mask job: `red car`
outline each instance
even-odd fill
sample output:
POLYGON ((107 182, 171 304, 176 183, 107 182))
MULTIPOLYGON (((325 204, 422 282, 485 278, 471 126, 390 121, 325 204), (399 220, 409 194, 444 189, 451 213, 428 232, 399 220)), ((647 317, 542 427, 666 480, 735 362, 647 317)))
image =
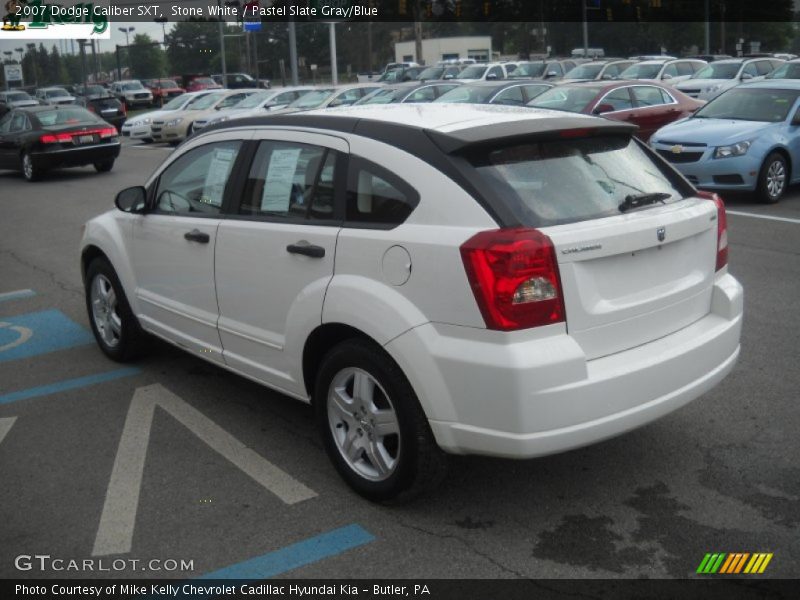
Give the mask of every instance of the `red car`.
POLYGON ((223 87, 216 82, 210 77, 202 76, 190 77, 185 86, 187 92, 191 92, 200 91, 208 89, 223 89, 223 87))
POLYGON ((633 123, 639 126, 638 137, 644 141, 648 141, 651 135, 662 126, 692 114, 706 103, 694 99, 673 88, 651 82, 633 81, 616 81, 612 83, 604 82, 589 82, 558 85, 536 97, 528 106, 595 115, 601 115, 607 118, 633 123))
POLYGON ((143 82, 146 87, 151 90, 153 97, 153 105, 162 106, 171 99, 182 94, 186 91, 182 88, 174 81, 170 79, 156 79, 143 82))

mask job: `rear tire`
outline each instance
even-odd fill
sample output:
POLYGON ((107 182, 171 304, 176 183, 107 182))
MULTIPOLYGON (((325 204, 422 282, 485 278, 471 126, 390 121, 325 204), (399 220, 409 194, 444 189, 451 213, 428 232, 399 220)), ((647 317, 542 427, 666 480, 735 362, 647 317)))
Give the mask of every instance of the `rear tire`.
POLYGON ((21 158, 22 173, 26 180, 30 182, 34 182, 40 180, 44 172, 44 170, 38 167, 34 166, 32 159, 29 153, 24 153, 21 158))
POLYGON ((355 491, 372 501, 402 503, 434 489, 446 475, 447 457, 435 442, 427 419, 410 384, 397 364, 376 344, 359 339, 351 339, 337 345, 324 357, 317 376, 314 396, 317 424, 329 457, 339 473, 355 491))
POLYGON ((89 320, 95 338, 102 351, 114 361, 123 362, 130 360, 143 353, 149 337, 141 328, 129 305, 122 286, 113 268, 106 258, 99 257, 92 260, 87 269, 85 280, 85 297, 89 320))
POLYGON ((94 168, 99 172, 107 172, 111 171, 114 165, 115 160, 108 160, 94 163, 94 168))
POLYGON ((789 170, 785 159, 782 154, 773 151, 765 160, 759 174, 757 189, 757 196, 760 202, 767 204, 773 204, 778 202, 784 193, 788 185, 789 179, 789 170))

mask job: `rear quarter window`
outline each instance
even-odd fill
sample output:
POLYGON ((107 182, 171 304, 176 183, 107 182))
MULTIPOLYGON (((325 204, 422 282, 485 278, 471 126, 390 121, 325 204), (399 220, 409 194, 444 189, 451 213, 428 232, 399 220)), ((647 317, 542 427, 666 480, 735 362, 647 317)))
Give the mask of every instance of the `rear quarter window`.
POLYGON ((522 216, 526 225, 540 227, 571 223, 620 215, 619 207, 628 195, 648 194, 661 192, 671 194, 667 204, 685 197, 693 191, 673 175, 669 175, 669 168, 653 159, 649 153, 634 140, 626 136, 607 136, 578 139, 533 141, 499 148, 485 147, 469 150, 465 153, 465 157, 483 181, 503 202, 510 203, 514 213, 522 216))

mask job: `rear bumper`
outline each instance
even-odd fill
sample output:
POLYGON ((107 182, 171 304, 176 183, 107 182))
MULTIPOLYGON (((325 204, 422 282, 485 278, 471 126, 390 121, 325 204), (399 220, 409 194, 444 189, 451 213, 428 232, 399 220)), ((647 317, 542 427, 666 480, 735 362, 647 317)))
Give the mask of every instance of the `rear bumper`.
POLYGON ((120 142, 104 144, 98 144, 81 148, 54 150, 30 154, 34 166, 38 168, 49 168, 79 166, 116 159, 120 152, 120 142))
POLYGON ((559 326, 550 326, 523 339, 496 332, 466 332, 466 328, 429 324, 415 328, 389 343, 387 349, 403 368, 419 396, 438 444, 449 453, 481 454, 513 458, 527 458, 556 453, 610 438, 658 419, 712 389, 733 369, 738 356, 742 317, 742 288, 734 278, 726 274, 718 276, 712 293, 712 311, 697 322, 660 339, 610 356, 587 361, 579 345, 559 326))

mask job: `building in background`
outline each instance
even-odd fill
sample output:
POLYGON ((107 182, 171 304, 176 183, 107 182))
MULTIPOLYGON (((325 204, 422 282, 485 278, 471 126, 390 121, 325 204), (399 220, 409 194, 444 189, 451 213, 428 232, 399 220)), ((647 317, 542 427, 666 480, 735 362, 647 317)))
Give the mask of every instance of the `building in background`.
POLYGON ((416 62, 421 64, 432 65, 444 60, 454 60, 473 59, 477 61, 488 61, 492 59, 492 40, 490 36, 464 36, 460 37, 422 39, 422 57, 416 57, 414 40, 395 43, 395 62, 416 62))

